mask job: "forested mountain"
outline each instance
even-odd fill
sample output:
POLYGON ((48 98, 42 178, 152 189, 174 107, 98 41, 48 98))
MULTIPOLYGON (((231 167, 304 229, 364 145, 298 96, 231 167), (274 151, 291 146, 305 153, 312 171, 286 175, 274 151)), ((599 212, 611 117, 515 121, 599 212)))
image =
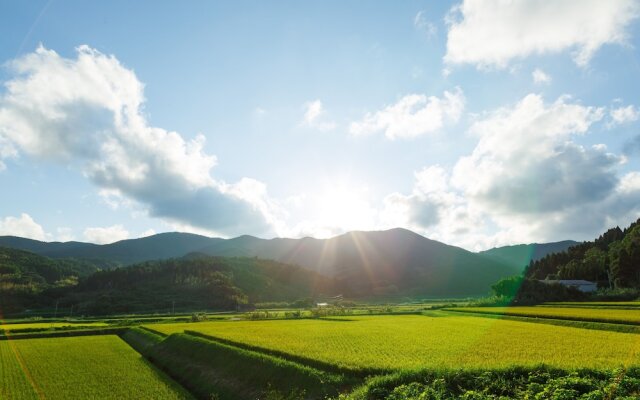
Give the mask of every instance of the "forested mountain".
POLYGON ((172 232, 158 234, 141 238, 124 240, 109 244, 101 245, 78 242, 44 242, 12 236, 0 236, 0 246, 11 247, 28 251, 52 258, 73 258, 90 260, 95 263, 106 262, 105 268, 120 265, 128 265, 145 261, 182 257, 188 253, 195 252, 202 248, 225 239, 211 238, 195 234, 172 232))
POLYGON ((234 309, 239 306, 261 302, 291 301, 323 295, 338 294, 339 288, 335 281, 303 268, 255 258, 228 258, 207 256, 200 254, 190 254, 184 258, 147 262, 124 268, 98 272, 90 276, 62 298, 60 305, 64 307, 74 306, 79 313, 99 314, 164 311, 175 308, 179 310, 210 309, 234 309))
POLYGON ((392 229, 387 231, 351 232, 329 239, 275 239, 267 240, 246 236, 219 242, 200 251, 212 255, 237 256, 256 256, 302 266, 343 282, 347 294, 357 297, 380 296, 466 296, 486 294, 491 284, 502 277, 520 272, 516 267, 452 246, 428 239, 405 229, 392 229))
POLYGON ((329 239, 316 239, 312 238, 292 239, 279 238, 267 240, 245 235, 228 240, 183 233, 166 233, 138 239, 126 240, 106 245, 99 245, 75 242, 65 243, 47 243, 12 237, 0 237, 0 244, 6 243, 54 258, 71 257, 89 260, 94 263, 107 263, 102 268, 153 260, 181 257, 190 252, 200 252, 208 255, 231 257, 256 257, 297 265, 341 281, 346 292, 356 297, 379 296, 466 296, 486 294, 491 284, 502 277, 521 272, 521 266, 500 260, 492 259, 429 239, 404 229, 392 229, 387 231, 369 232, 352 232, 329 239))
POLYGON ((479 252, 479 254, 513 265, 519 266, 524 269, 530 262, 539 260, 550 254, 564 252, 570 247, 577 245, 579 243, 571 240, 547 243, 539 243, 523 244, 499 247, 479 252))
POLYGON ((0 247, 0 311, 7 312, 26 307, 37 306, 48 302, 45 292, 76 285, 79 279, 90 275, 98 270, 96 266, 85 261, 66 259, 55 260, 22 250, 0 247))
POLYGON ((640 219, 623 230, 618 227, 612 228, 593 241, 585 242, 571 247, 564 252, 549 255, 537 261, 532 261, 525 271, 525 277, 532 279, 554 278, 559 279, 582 279, 600 282, 600 286, 613 288, 640 287, 640 219))

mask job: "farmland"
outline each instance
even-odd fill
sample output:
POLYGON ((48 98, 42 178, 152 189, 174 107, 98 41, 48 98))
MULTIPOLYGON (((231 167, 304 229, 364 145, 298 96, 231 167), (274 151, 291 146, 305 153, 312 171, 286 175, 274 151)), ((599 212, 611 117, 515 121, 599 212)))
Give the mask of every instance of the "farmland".
POLYGON ((590 367, 618 367, 634 363, 640 351, 640 341, 636 335, 614 332, 599 331, 466 316, 449 316, 435 317, 412 315, 394 316, 352 317, 341 320, 302 320, 268 321, 210 322, 192 324, 166 324, 148 325, 152 329, 168 334, 190 330, 209 336, 282 354, 317 361, 348 370, 392 370, 412 368, 499 368, 514 365, 530 366, 542 364, 565 368, 590 367))
MULTIPOLYGON (((312 311, 301 312, 297 318, 285 318, 286 313, 269 310, 269 319, 252 320, 254 313, 219 315, 202 322, 184 322, 185 316, 179 316, 170 322, 161 318, 140 319, 125 327, 103 327, 120 322, 112 319, 96 320, 82 331, 72 329, 61 334, 81 335, 91 328, 96 336, 52 337, 49 332, 36 332, 37 339, 17 339, 17 334, 0 341, 0 398, 20 399, 51 398, 141 398, 174 399, 181 398, 252 399, 269 397, 297 399, 306 393, 307 398, 355 399, 418 398, 423 393, 438 393, 441 399, 455 399, 479 389, 507 398, 540 397, 545 390, 564 394, 567 386, 580 384, 572 399, 581 393, 590 398, 610 398, 614 392, 634 396, 640 392, 640 340, 638 334, 546 324, 544 319, 504 319, 494 312, 503 308, 477 308, 492 315, 466 312, 475 308, 456 307, 458 311, 392 308, 393 313, 380 306, 381 315, 361 315, 361 308, 346 311, 346 316, 313 317, 312 311), (625 392, 615 389, 622 378, 625 392), (372 380, 364 380, 368 376, 378 376, 372 380)), ((602 313, 608 310, 545 306, 526 309, 572 313, 602 313)), ((4 325, 32 328, 55 326, 64 331, 66 322, 26 322, 4 325)), ((612 309, 632 316, 636 311, 612 309)))
POLYGON ((17 400, 42 398, 53 399, 83 399, 92 398, 109 399, 134 398, 173 399, 190 398, 188 394, 145 360, 117 336, 106 335, 102 336, 43 339, 31 339, 0 341, 0 397, 17 400))
POLYGON ((628 324, 640 324, 640 309, 593 308, 579 307, 568 307, 527 306, 523 307, 467 307, 450 310, 455 311, 459 311, 472 313, 491 314, 515 316, 547 318, 566 319, 571 320, 601 322, 628 324))
POLYGON ((592 308, 614 308, 629 309, 640 308, 640 301, 610 301, 606 302, 598 301, 600 302, 592 301, 586 301, 584 302, 550 302, 539 305, 542 307, 569 307, 592 308))
POLYGON ((22 323, 4 324, 0 324, 0 331, 11 332, 27 330, 41 330, 55 328, 69 328, 92 327, 101 327, 108 326, 108 324, 104 322, 84 322, 80 323, 58 322, 33 322, 29 323, 22 323))

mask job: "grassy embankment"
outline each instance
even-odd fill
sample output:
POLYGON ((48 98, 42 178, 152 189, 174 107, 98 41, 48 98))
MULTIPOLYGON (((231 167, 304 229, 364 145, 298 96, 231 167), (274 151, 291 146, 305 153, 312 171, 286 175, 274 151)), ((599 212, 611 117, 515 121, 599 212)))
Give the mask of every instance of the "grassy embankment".
POLYGON ((132 346, 188 389, 199 398, 236 399, 253 399, 271 396, 277 398, 276 393, 293 398, 307 397, 314 398, 323 398, 327 395, 336 395, 339 389, 349 382, 345 376, 324 371, 267 354, 261 353, 190 335, 176 333, 164 337, 140 328, 133 328, 123 334, 123 338, 132 346))

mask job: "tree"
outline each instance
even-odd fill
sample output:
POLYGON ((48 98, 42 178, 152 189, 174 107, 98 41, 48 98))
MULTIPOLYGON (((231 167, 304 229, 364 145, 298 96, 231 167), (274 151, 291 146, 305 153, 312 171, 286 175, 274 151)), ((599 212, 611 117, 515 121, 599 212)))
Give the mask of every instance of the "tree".
POLYGON ((604 251, 597 247, 593 247, 586 252, 582 264, 582 269, 583 271, 582 278, 593 281, 599 281, 606 277, 607 255, 604 251))
POLYGON ((566 264, 560 267, 558 271, 558 279, 574 279, 581 278, 582 272, 582 263, 576 259, 572 259, 566 264))
POLYGON ((521 287, 524 279, 522 276, 513 276, 504 278, 493 285, 491 288, 495 296, 502 297, 507 297, 512 298, 517 294, 521 287))

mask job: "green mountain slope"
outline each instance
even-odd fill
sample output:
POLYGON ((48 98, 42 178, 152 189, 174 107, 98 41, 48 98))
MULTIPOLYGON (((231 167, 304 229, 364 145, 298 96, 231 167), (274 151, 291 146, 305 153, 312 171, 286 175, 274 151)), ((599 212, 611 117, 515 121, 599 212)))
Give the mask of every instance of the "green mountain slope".
POLYGON ((0 236, 0 246, 12 247, 32 252, 52 258, 73 258, 90 260, 94 262, 106 261, 112 265, 128 265, 146 261, 181 257, 188 253, 196 251, 224 239, 211 238, 195 234, 173 232, 154 235, 147 237, 119 241, 111 244, 101 245, 78 242, 44 242, 11 236, 0 236))
POLYGON ((564 252, 570 247, 577 245, 578 242, 567 240, 565 241, 546 243, 541 243, 523 244, 499 247, 479 252, 481 255, 507 263, 511 265, 519 266, 523 269, 531 263, 529 262, 539 260, 550 254, 564 252))
POLYGON ((357 297, 386 296, 469 296, 486 294, 491 284, 498 279, 516 273, 516 268, 503 262, 490 259, 460 248, 434 241, 404 229, 394 229, 386 231, 366 232, 352 232, 329 239, 275 239, 267 240, 246 236, 219 242, 200 251, 212 255, 254 256, 302 266, 338 280, 344 289, 345 295, 357 297))
POLYGON ((384 296, 388 297, 419 296, 437 297, 485 295, 491 284, 500 278, 520 272, 522 266, 505 260, 487 257, 429 239, 404 229, 392 229, 387 231, 367 232, 352 232, 329 239, 317 239, 311 238, 293 239, 279 238, 267 240, 245 235, 228 240, 183 233, 166 233, 139 239, 126 240, 106 245, 75 243, 45 243, 10 237, 0 237, 0 245, 9 242, 16 246, 28 247, 39 254, 55 258, 70 257, 85 259, 94 262, 114 263, 125 265, 146 261, 181 257, 192 252, 200 252, 209 255, 225 257, 256 257, 300 266, 339 281, 346 296, 359 297, 384 296))
POLYGON ((51 292, 75 285, 79 278, 87 277, 98 270, 96 266, 85 261, 67 259, 55 260, 22 250, 0 247, 0 312, 8 313, 28 307, 35 307, 52 302, 49 296, 51 292))
POLYGON ((207 256, 200 254, 191 254, 183 258, 142 263, 129 267, 97 272, 89 277, 64 297, 61 303, 64 307, 74 306, 78 311, 90 314, 102 314, 144 312, 165 312, 169 310, 220 309, 233 309, 244 304, 270 301, 292 301, 321 294, 333 294, 338 290, 334 281, 306 269, 272 261, 253 258, 228 258, 207 256))

